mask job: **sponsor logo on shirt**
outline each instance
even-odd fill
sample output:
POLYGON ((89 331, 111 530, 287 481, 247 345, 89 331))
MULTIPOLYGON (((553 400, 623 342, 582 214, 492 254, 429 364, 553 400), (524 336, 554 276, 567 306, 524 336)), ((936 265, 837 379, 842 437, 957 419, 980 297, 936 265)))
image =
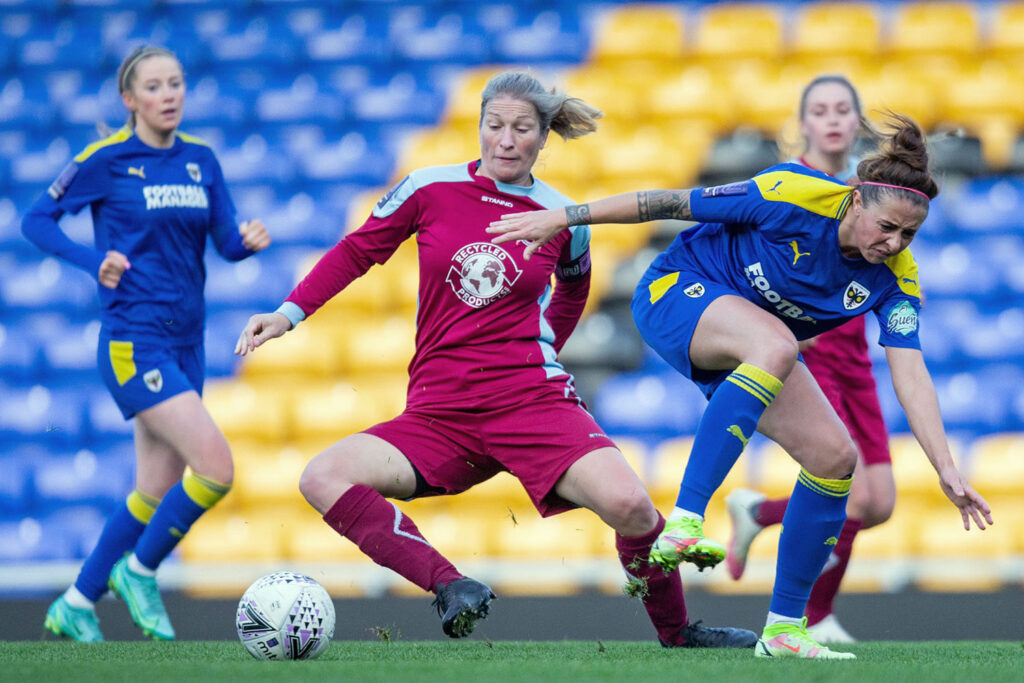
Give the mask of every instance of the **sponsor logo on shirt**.
POLYGON ((699 298, 704 295, 706 289, 703 284, 698 282, 684 289, 684 294, 691 298, 699 298))
POLYGON ((452 258, 452 262, 447 279, 459 299, 473 308, 481 308, 508 295, 514 285, 522 273, 508 252, 499 246, 486 242, 478 242, 464 246, 452 258))
POLYGON ((200 168, 198 163, 190 162, 186 164, 186 169, 188 173, 190 178, 196 183, 200 183, 202 178, 200 168))
POLYGON ((64 168, 56 179, 48 189, 48 194, 55 200, 59 200, 66 192, 77 173, 79 168, 76 162, 70 162, 64 168))
POLYGON ((918 326, 918 319, 917 312, 908 301, 903 301, 893 307, 889 314, 887 321, 887 329, 890 334, 900 334, 908 336, 916 331, 918 326))
POLYGON ((208 198, 204 187, 200 185, 191 185, 169 184, 167 185, 147 185, 142 188, 146 203, 147 210, 175 207, 207 209, 209 205, 208 198))
POLYGON ((707 187, 702 190, 702 198, 745 195, 749 193, 749 181, 743 181, 719 186, 707 187))
POLYGON ((751 286, 756 290, 771 304, 778 315, 816 324, 816 319, 804 314, 803 309, 784 298, 772 288, 771 284, 765 276, 761 263, 757 262, 746 267, 745 273, 751 286))
POLYGON ((797 262, 799 258, 806 255, 810 255, 810 252, 800 252, 798 244, 796 240, 792 240, 789 244, 794 251, 793 266, 796 266, 797 262))
POLYGON ((847 287, 844 294, 843 305, 846 310, 854 310, 859 307, 867 300, 870 295, 870 291, 866 287, 855 281, 851 281, 847 287))
POLYGON ((481 197, 481 201, 500 205, 505 207, 512 208, 515 206, 511 201, 504 200, 484 195, 481 197))

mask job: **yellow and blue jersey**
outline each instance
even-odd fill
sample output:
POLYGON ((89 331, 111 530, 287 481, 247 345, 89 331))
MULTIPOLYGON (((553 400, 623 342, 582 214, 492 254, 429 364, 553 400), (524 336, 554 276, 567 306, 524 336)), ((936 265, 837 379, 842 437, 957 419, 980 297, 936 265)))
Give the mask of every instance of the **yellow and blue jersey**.
POLYGON ((851 201, 853 188, 827 175, 798 164, 787 163, 774 166, 745 181, 690 191, 690 208, 699 225, 681 233, 653 263, 650 271, 667 275, 676 272, 695 273, 734 290, 739 295, 778 316, 800 340, 816 336, 870 310, 874 312, 880 324, 880 345, 920 349, 918 334, 920 294, 916 264, 908 248, 882 264, 872 264, 861 258, 848 258, 841 253, 837 228, 851 201))
POLYGON ((219 252, 228 260, 238 260, 252 254, 243 246, 235 219, 235 208, 226 187, 218 161, 210 147, 198 139, 178 132, 170 149, 151 148, 140 140, 128 126, 77 154, 24 218, 23 233, 37 246, 80 267, 95 277, 108 249, 124 253, 131 264, 114 290, 99 286, 104 333, 118 337, 185 344, 202 344, 205 310, 203 295, 205 272, 203 257, 208 234, 219 252), (90 205, 95 237, 94 248, 79 244, 65 236, 56 223, 64 213, 75 213, 90 205))

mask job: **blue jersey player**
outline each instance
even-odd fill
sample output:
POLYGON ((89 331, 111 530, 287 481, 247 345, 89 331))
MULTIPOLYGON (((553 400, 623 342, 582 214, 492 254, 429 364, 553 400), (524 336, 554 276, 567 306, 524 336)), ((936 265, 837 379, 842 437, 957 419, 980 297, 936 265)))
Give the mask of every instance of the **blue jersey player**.
POLYGON ((235 211, 213 151, 198 139, 179 133, 185 89, 183 70, 174 53, 159 47, 140 47, 127 57, 118 71, 119 90, 129 114, 127 126, 80 152, 26 215, 22 232, 38 247, 86 270, 98 279, 102 307, 98 359, 99 371, 126 420, 134 417, 137 475, 136 488, 106 523, 99 540, 74 583, 48 610, 44 626, 56 634, 88 643, 103 640, 93 605, 109 587, 126 602, 132 618, 148 637, 170 641, 175 635, 158 590, 154 572, 194 522, 230 490, 234 465, 227 442, 200 400, 204 376, 204 252, 208 234, 223 258, 236 261, 268 247, 270 240, 260 220, 236 224, 235 211), (90 206, 95 234, 95 248, 70 241, 57 224, 62 215, 90 206))
POLYGON ((967 484, 951 457, 933 385, 917 341, 920 292, 916 265, 908 249, 939 189, 928 172, 927 153, 921 130, 909 119, 894 114, 892 135, 857 167, 860 184, 855 188, 799 164, 781 164, 740 183, 704 189, 629 193, 563 209, 505 216, 490 227, 496 241, 529 240, 533 251, 568 225, 639 222, 665 218, 702 221, 681 235, 652 264, 638 285, 631 308, 642 337, 669 363, 704 389, 710 399, 697 431, 675 508, 650 557, 666 569, 686 560, 704 568, 724 560, 724 546, 703 536, 704 510, 756 429, 778 442, 802 467, 786 510, 779 547, 776 580, 766 625, 754 653, 760 657, 852 659, 854 654, 833 651, 812 640, 803 617, 808 596, 842 528, 857 452, 851 437, 798 354, 798 343, 870 310, 877 316, 894 386, 915 435, 938 474, 942 490, 960 510, 965 528, 993 523, 988 503, 967 484))

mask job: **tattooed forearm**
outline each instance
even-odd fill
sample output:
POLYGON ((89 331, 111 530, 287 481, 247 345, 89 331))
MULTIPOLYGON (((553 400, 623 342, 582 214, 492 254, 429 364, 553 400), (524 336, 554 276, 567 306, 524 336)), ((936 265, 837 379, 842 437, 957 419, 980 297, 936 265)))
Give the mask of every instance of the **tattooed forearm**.
POLYGON ((567 221, 567 225, 571 226, 576 225, 585 225, 591 223, 591 214, 589 204, 567 206, 565 210, 567 221))
POLYGON ((638 192, 638 214, 640 222, 662 219, 692 220, 689 197, 691 190, 656 190, 638 192))

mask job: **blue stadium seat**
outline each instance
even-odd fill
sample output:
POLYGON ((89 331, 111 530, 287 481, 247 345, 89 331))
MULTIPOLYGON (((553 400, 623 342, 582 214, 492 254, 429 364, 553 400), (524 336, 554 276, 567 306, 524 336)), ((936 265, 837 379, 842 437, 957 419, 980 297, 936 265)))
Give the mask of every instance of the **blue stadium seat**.
POLYGON ((85 399, 88 389, 65 387, 51 389, 41 385, 26 387, 0 385, 0 405, 5 407, 0 413, 0 436, 7 441, 20 443, 31 442, 38 443, 50 448, 67 448, 77 446, 83 438, 85 399))
POLYGON ((39 520, 33 517, 0 519, 0 564, 4 564, 53 560, 70 560, 78 557, 78 544, 73 533, 64 528, 50 524, 43 525, 39 520))
POLYGON ((304 36, 306 57, 313 63, 330 64, 357 64, 369 66, 382 67, 391 59, 391 47, 387 39, 387 30, 385 22, 370 11, 319 18, 312 14, 296 15, 293 20, 300 26, 304 36))
MULTIPOLYGON (((37 380, 41 373, 41 359, 36 340, 12 319, 9 324, 4 324, 8 321, 5 315, 5 323, 0 323, 0 381, 23 383, 37 380)), ((0 254, 0 264, 4 260, 0 254)))
POLYGON ((454 65, 474 65, 486 62, 488 56, 488 44, 483 32, 470 15, 459 12, 440 13, 435 9, 422 6, 403 6, 392 11, 389 23, 389 37, 396 60, 400 61, 454 65))
POLYGON ((106 449, 125 443, 131 443, 134 435, 133 422, 125 419, 106 388, 99 380, 97 372, 97 379, 90 384, 86 394, 86 423, 81 443, 100 454, 106 449))
POLYGON ((205 294, 207 307, 210 312, 234 308, 243 304, 251 307, 254 311, 274 311, 291 290, 293 285, 293 264, 285 262, 271 254, 253 257, 237 262, 225 262, 215 254, 208 254, 206 259, 207 275, 205 294))
POLYGON ((34 84, 19 77, 12 77, 4 81, 0 87, 0 131, 13 130, 30 132, 35 135, 45 134, 55 120, 54 112, 45 103, 46 97, 42 84, 34 84))
POLYGON ((61 508, 41 518, 41 522, 44 530, 55 535, 68 545, 61 547, 59 551, 68 553, 67 559, 85 559, 93 549, 101 533, 107 518, 117 501, 114 501, 111 505, 99 506, 77 505, 61 508))
POLYGON ((47 308, 74 313, 82 311, 97 310, 96 284, 88 275, 76 268, 48 257, 38 261, 19 264, 7 272, 0 274, 0 300, 13 309, 32 310, 47 308))
POLYGON ((310 73, 298 73, 291 82, 279 87, 265 89, 255 98, 255 110, 257 119, 264 123, 315 122, 334 126, 345 120, 347 113, 344 105, 344 101, 330 93, 321 91, 316 78, 310 73))
POLYGON ((489 38, 492 42, 493 61, 497 63, 564 64, 581 62, 589 49, 588 36, 580 28, 574 5, 570 11, 547 9, 538 13, 523 13, 515 24, 498 29, 489 38))
POLYGON ((35 492, 38 501, 48 509, 76 505, 89 505, 108 512, 131 490, 133 475, 133 462, 124 462, 119 458, 108 455, 100 456, 90 450, 83 449, 76 452, 58 452, 36 463, 34 476, 35 492))
POLYGON ((1024 231, 1024 179, 1008 177, 971 178, 957 188, 953 188, 947 201, 949 218, 958 229, 972 233, 1004 232, 1011 233, 1024 231))
POLYGON ((405 71, 396 73, 386 84, 378 86, 370 86, 354 95, 353 115, 364 121, 418 124, 427 125, 436 123, 444 109, 445 98, 442 93, 425 89, 420 85, 412 72, 405 71))
POLYGON ((99 336, 100 324, 98 319, 84 323, 71 323, 64 327, 59 333, 38 338, 38 343, 41 347, 44 370, 53 381, 68 384, 88 383, 100 380, 96 369, 97 359, 97 345, 99 336))
POLYGON ((700 391, 690 382, 675 371, 655 374, 635 373, 617 375, 609 379, 598 388, 593 404, 594 414, 598 422, 608 433, 643 438, 669 438, 694 432, 706 405, 706 401, 700 391))
POLYGON ((208 314, 205 335, 206 371, 208 379, 234 375, 241 358, 234 354, 234 348, 240 333, 252 314, 270 311, 247 306, 231 309, 226 309, 208 314))
POLYGON ((2 457, 4 476, 0 477, 0 518, 21 516, 29 514, 33 504, 34 482, 34 469, 35 463, 47 457, 47 451, 39 446, 28 446, 7 450, 2 457))

